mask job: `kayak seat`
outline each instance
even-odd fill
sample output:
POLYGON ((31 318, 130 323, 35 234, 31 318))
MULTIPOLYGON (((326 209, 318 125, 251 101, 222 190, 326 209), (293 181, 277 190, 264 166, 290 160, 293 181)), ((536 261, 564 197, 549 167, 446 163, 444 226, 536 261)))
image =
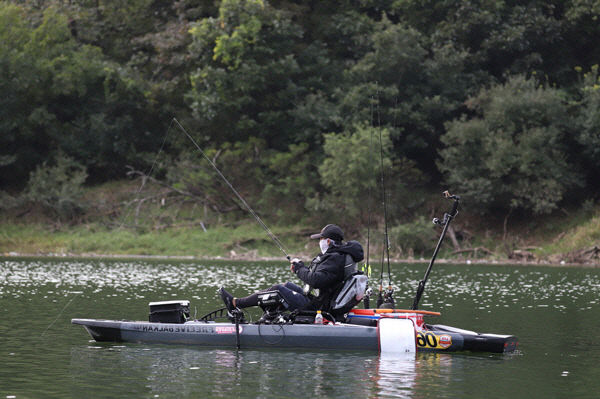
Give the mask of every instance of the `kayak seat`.
POLYGON ((344 270, 344 280, 336 288, 329 305, 329 312, 338 319, 342 318, 364 298, 368 285, 368 277, 363 272, 358 270, 357 264, 350 255, 346 255, 344 270))

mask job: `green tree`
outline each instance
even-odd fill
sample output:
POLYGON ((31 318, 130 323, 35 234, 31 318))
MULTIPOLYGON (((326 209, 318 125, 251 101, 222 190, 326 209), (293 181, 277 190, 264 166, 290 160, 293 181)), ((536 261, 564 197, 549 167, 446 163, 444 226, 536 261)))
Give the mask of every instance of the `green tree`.
POLYGON ((374 154, 379 154, 379 134, 381 134, 381 146, 383 154, 383 165, 384 173, 391 177, 390 171, 393 165, 391 155, 392 146, 389 133, 386 129, 380 129, 359 124, 350 131, 338 134, 334 133, 326 134, 323 149, 325 158, 319 166, 319 172, 321 179, 321 184, 327 189, 326 193, 312 202, 313 207, 318 211, 325 211, 333 215, 343 223, 355 224, 357 221, 366 223, 368 219, 369 201, 375 202, 370 196, 377 198, 380 191, 379 187, 381 170, 379 157, 374 157, 374 154))
MULTIPOLYGON (((182 194, 205 206, 216 214, 224 214, 239 211, 238 215, 247 215, 247 210, 215 170, 203 157, 199 152, 186 152, 170 167, 166 176, 168 184, 179 190, 178 194, 182 194)), ((262 183, 268 180, 266 161, 271 151, 266 148, 264 140, 251 138, 246 141, 222 144, 219 149, 205 149, 206 154, 241 196, 250 203, 256 204, 261 195, 263 188, 262 183)))
POLYGON ((290 141, 285 133, 286 126, 290 125, 287 113, 293 108, 300 90, 296 81, 300 73, 298 61, 294 53, 295 43, 302 33, 285 12, 276 9, 265 2, 254 0, 226 0, 221 3, 218 18, 206 18, 193 25, 190 31, 193 40, 190 50, 200 66, 191 76, 192 89, 189 94, 190 105, 202 130, 216 142, 237 141, 241 138, 253 136, 265 139, 270 147, 284 149, 290 141))
POLYGON ((588 187, 597 187, 596 182, 597 178, 600 173, 600 78, 598 65, 594 65, 589 72, 584 75, 581 92, 582 98, 580 106, 579 124, 580 130, 577 139, 582 148, 582 163, 588 179, 588 187))
POLYGON ((432 130, 423 116, 421 105, 426 90, 424 64, 427 51, 422 45, 420 35, 416 30, 401 24, 394 24, 384 15, 381 21, 376 24, 370 36, 370 50, 365 53, 348 72, 349 78, 353 85, 344 93, 340 106, 340 114, 346 117, 345 126, 349 127, 360 121, 371 120, 373 124, 385 127, 389 132, 397 150, 401 153, 413 155, 427 147, 427 137, 432 130))
MULTIPOLYGON (((195 137, 224 161, 226 155, 248 157, 252 148, 259 148, 261 173, 256 173, 249 165, 229 157, 226 172, 233 176, 251 176, 264 191, 246 190, 258 207, 271 208, 277 198, 297 209, 317 209, 325 190, 316 167, 324 161, 324 132, 354 132, 357 125, 366 121, 390 132, 392 169, 397 179, 415 188, 424 181, 415 174, 415 164, 434 185, 443 177, 436 160, 445 126, 471 133, 471 140, 482 147, 492 146, 476 132, 493 130, 499 147, 511 141, 520 149, 527 140, 550 141, 545 151, 559 153, 557 172, 566 164, 582 168, 590 186, 597 171, 594 78, 585 76, 582 90, 575 64, 587 72, 598 60, 599 9, 596 0, 503 2, 493 0, 292 2, 249 0, 182 0, 166 2, 112 0, 100 1, 17 0, 0 2, 0 88, 6 94, 0 101, 0 175, 2 188, 12 193, 23 187, 29 173, 60 150, 87 167, 89 184, 122 175, 125 164, 141 168, 157 151, 169 120, 175 116, 196 132, 195 137), (495 91, 522 75, 540 77, 547 85, 541 97, 561 98, 576 119, 561 125, 565 110, 552 103, 562 116, 542 120, 532 114, 540 133, 511 120, 502 121, 501 128, 491 126, 489 111, 480 94, 495 91)), ((164 147, 171 159, 182 159, 190 144, 179 134, 164 147)), ((512 208, 533 209, 534 196, 523 187, 512 208)), ((493 180, 474 172, 470 181, 460 181, 481 191, 493 180)), ((564 186, 552 188, 551 182, 569 180, 561 175, 540 185, 564 195, 564 186)), ((484 201, 488 210, 511 201, 509 196, 484 201)), ((466 148, 461 152, 489 164, 493 161, 466 148)), ((396 198, 404 196, 403 186, 389 189, 396 198)), ((402 204, 390 212, 398 219, 402 204)), ((526 182, 536 179, 521 170, 526 182)), ((534 169, 545 160, 533 161, 534 169)))
POLYGON ((579 176, 573 169, 568 157, 566 142, 569 136, 572 121, 568 113, 563 93, 559 90, 541 86, 534 80, 520 76, 511 78, 505 85, 498 85, 486 90, 469 100, 469 109, 476 114, 471 119, 463 118, 447 123, 447 133, 441 138, 446 147, 440 151, 441 160, 438 166, 446 175, 451 189, 462 193, 469 203, 478 206, 485 211, 520 209, 538 214, 547 213, 556 208, 569 189, 579 182, 579 176))
POLYGON ((469 72, 477 74, 483 72, 502 82, 508 74, 528 73, 534 70, 550 75, 555 79, 559 78, 566 70, 567 63, 556 63, 555 54, 568 54, 570 45, 561 22, 565 6, 562 1, 547 1, 531 0, 524 2, 511 2, 488 0, 476 0, 430 1, 408 0, 393 3, 392 8, 398 19, 405 22, 427 36, 431 45, 446 46, 450 45, 459 52, 468 52, 470 61, 467 65, 474 68, 469 72))
POLYGON ((310 153, 308 143, 291 144, 286 151, 272 151, 265 161, 269 169, 269 179, 264 182, 264 189, 261 196, 260 204, 262 209, 270 209, 272 214, 287 222, 298 220, 309 214, 308 199, 314 197, 320 186, 317 164, 318 158, 315 153, 310 153))
MULTIPOLYGON (((252 138, 245 142, 225 143, 218 149, 208 149, 204 151, 235 189, 263 219, 287 223, 307 217, 305 205, 307 199, 313 195, 319 183, 316 163, 309 152, 306 144, 290 145, 288 150, 279 152, 266 148, 264 140, 252 138)), ((204 222, 226 219, 230 220, 248 217, 248 210, 239 200, 230 188, 204 158, 197 152, 182 154, 176 162, 166 162, 167 171, 163 185, 172 188, 169 195, 203 206, 204 211, 204 222)))
POLYGON ((600 35, 600 1, 596 0, 575 0, 565 4, 564 15, 561 20, 563 29, 563 36, 567 45, 565 51, 560 53, 566 58, 561 58, 560 64, 565 68, 572 67, 576 65, 581 66, 585 71, 597 64, 600 57, 600 49, 597 45, 597 39, 600 35))
POLYGON ((469 53, 450 40, 433 42, 416 28, 404 22, 395 22, 384 13, 363 40, 368 43, 367 50, 347 71, 349 88, 342 94, 338 113, 345 117, 345 127, 357 121, 371 119, 373 124, 381 125, 390 131, 395 151, 417 163, 418 168, 434 178, 438 175, 435 165, 435 156, 444 122, 457 116, 469 94, 474 93, 481 83, 490 80, 485 73, 473 71, 473 62, 469 53))
POLYGON ((8 95, 1 100, 0 115, 0 156, 12 155, 16 156, 9 168, 0 166, 3 183, 20 187, 31 170, 60 150, 87 166, 95 181, 123 175, 125 162, 139 162, 137 152, 156 147, 155 140, 147 131, 154 121, 149 117, 145 118, 143 87, 128 69, 107 61, 98 47, 80 44, 73 36, 67 17, 54 7, 45 8, 42 20, 32 26, 26 16, 26 9, 5 3, 0 3, 0 39, 2 48, 0 62, 3 73, 0 79, 0 86, 8 95))

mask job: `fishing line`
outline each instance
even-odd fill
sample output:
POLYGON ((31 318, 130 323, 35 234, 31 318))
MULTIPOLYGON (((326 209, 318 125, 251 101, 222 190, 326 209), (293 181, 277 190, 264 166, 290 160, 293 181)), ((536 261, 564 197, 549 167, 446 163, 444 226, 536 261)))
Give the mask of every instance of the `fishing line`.
POLYGON ((289 261, 290 257, 281 242, 262 220, 248 204, 228 180, 221 172, 210 158, 206 154, 197 143, 175 117, 173 120, 192 143, 214 169, 232 191, 266 232, 273 241, 284 254, 289 261))
MULTIPOLYGON (((146 176, 151 176, 159 158, 159 157, 163 150, 168 137, 171 130, 173 126, 173 120, 172 120, 163 139, 162 143, 156 156, 148 172, 143 175, 146 176)), ((138 197, 146 183, 146 178, 142 177, 140 186, 135 194, 136 199, 138 197)), ((129 216, 133 208, 129 208, 127 212, 123 218, 122 216, 121 222, 118 229, 122 228, 126 220, 129 216)))
POLYGON ((54 320, 44 331, 41 335, 43 337, 48 330, 52 327, 62 314, 71 302, 81 294, 84 292, 79 292, 69 300, 65 306, 62 309, 54 320))
MULTIPOLYGON (((146 175, 147 176, 151 175, 157 163, 159 157, 163 150, 168 137, 173 125, 173 121, 171 121, 169 127, 160 147, 159 151, 152 164, 150 169, 146 175)), ((84 292, 79 292, 69 300, 56 317, 48 326, 41 335, 43 337, 49 329, 53 326, 63 313, 66 309, 77 297, 84 292)), ((131 212, 131 207, 122 219, 118 229, 122 228, 125 222, 125 220, 131 212)), ((142 179, 142 182, 135 195, 138 196, 142 190, 145 184, 145 179, 142 179)))

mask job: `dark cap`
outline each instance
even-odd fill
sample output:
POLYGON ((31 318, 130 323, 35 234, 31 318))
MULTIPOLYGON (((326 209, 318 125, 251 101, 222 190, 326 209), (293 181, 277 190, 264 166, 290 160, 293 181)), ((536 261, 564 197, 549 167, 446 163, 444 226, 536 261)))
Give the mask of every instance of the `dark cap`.
POLYGON ((334 241, 338 242, 343 240, 343 233, 342 229, 338 226, 333 224, 328 224, 322 229, 320 233, 314 234, 310 236, 311 239, 315 239, 328 238, 334 241))

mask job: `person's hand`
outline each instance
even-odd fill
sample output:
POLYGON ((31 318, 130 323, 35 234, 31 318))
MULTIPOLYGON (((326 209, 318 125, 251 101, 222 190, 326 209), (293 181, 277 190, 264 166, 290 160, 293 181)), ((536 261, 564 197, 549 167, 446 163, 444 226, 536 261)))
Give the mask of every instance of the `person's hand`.
POLYGON ((296 258, 295 258, 290 261, 291 264, 290 269, 293 273, 296 273, 297 269, 304 266, 304 264, 300 259, 296 258))

